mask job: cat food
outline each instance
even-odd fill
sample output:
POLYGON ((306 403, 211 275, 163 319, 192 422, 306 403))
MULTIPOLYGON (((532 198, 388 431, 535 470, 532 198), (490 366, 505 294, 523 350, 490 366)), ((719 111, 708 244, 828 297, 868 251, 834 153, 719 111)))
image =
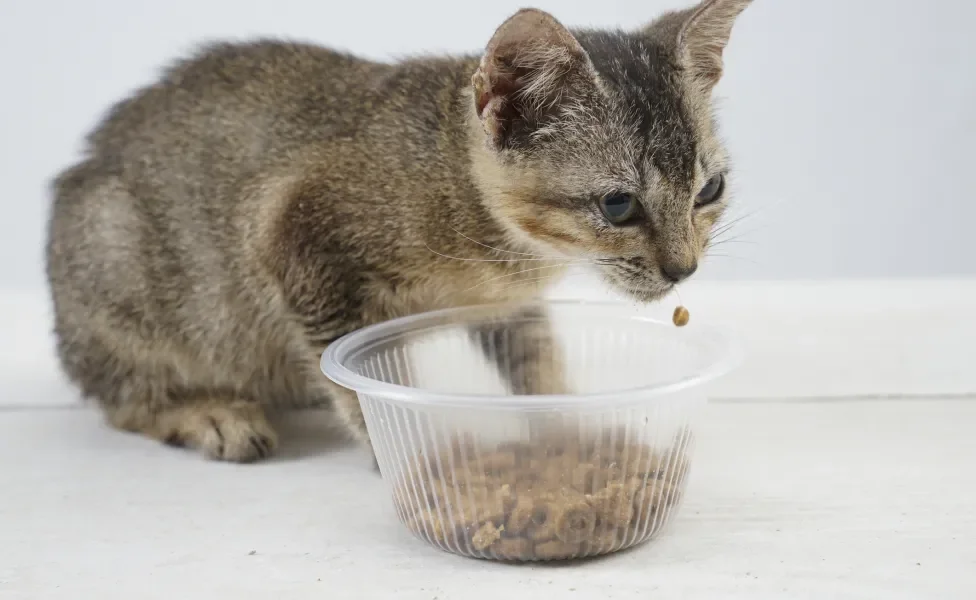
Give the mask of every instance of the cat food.
POLYGON ((472 556, 517 561, 566 559, 607 553, 646 540, 662 526, 671 506, 677 502, 688 464, 678 449, 662 454, 643 444, 611 443, 607 436, 587 444, 572 441, 569 435, 555 436, 538 445, 519 443, 502 444, 485 453, 469 442, 454 442, 450 449, 431 456, 417 456, 416 467, 396 486, 396 499, 407 524, 413 532, 442 548, 472 556))
POLYGON ((675 326, 683 327, 689 323, 690 318, 690 314, 688 310, 683 306, 679 306, 675 308, 673 313, 672 320, 675 326))

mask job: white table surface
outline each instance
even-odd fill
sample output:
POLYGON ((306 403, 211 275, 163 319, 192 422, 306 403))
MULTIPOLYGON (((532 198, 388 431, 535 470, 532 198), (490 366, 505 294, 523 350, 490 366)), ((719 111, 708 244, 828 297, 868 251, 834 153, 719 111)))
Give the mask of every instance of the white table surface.
POLYGON ((559 598, 673 598, 960 599, 976 597, 976 398, 937 400, 719 403, 708 407, 685 506, 673 527, 661 539, 630 552, 577 564, 550 566, 509 566, 457 557, 423 546, 396 521, 386 489, 362 451, 339 442, 313 413, 293 416, 284 428, 282 454, 272 462, 243 466, 206 462, 193 454, 106 429, 93 409, 0 407, 0 599, 217 599, 394 598, 408 600, 559 598))

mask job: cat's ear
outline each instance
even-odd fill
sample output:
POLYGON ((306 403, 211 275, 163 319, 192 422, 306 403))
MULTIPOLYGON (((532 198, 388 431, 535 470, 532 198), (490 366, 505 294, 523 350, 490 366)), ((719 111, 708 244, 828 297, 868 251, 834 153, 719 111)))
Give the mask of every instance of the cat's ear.
POLYGON ((499 148, 508 146, 514 138, 538 125, 558 104, 569 88, 592 71, 588 56, 571 32, 546 12, 535 9, 523 9, 512 16, 497 29, 487 46, 479 66, 472 79, 475 108, 492 145, 499 148))
POLYGON ((723 71, 723 53, 728 43, 734 23, 752 0, 703 0, 697 7, 680 13, 682 20, 675 33, 679 61, 690 74, 708 90, 718 83, 723 71))

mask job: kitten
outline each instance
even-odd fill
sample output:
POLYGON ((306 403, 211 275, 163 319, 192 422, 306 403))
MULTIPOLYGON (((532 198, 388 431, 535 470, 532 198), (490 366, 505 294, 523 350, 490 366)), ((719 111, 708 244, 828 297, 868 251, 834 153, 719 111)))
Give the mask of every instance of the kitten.
MULTIPOLYGON (((590 260, 611 284, 642 301, 653 301, 693 273, 726 202, 727 161, 716 132, 710 99, 733 23, 750 0, 706 0, 694 8, 666 14, 638 31, 571 31, 541 10, 521 10, 498 27, 482 57, 428 58, 384 65, 309 45, 268 41, 215 45, 169 69, 159 81, 117 104, 89 137, 84 159, 56 178, 47 249, 47 273, 52 289, 58 354, 64 369, 85 395, 97 399, 111 425, 228 461, 250 461, 270 455, 278 441, 265 412, 276 407, 329 404, 351 433, 369 442, 356 395, 329 383, 316 366, 323 348, 339 336, 383 319, 443 307, 534 298, 569 260, 590 260)), ((525 389, 525 393, 559 389, 558 367, 525 389)))

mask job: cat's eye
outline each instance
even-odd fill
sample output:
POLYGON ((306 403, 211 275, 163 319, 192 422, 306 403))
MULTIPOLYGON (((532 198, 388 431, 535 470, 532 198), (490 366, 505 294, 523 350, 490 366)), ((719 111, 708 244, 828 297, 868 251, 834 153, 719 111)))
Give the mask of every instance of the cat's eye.
POLYGON ((640 205, 634 197, 625 193, 611 193, 600 198, 599 203, 599 207, 605 218, 613 225, 622 225, 626 224, 639 214, 640 205))
POLYGON ((721 198, 725 185, 725 179, 723 174, 717 174, 710 178, 706 184, 697 195, 695 202, 695 207, 700 207, 705 206, 714 202, 721 198))

